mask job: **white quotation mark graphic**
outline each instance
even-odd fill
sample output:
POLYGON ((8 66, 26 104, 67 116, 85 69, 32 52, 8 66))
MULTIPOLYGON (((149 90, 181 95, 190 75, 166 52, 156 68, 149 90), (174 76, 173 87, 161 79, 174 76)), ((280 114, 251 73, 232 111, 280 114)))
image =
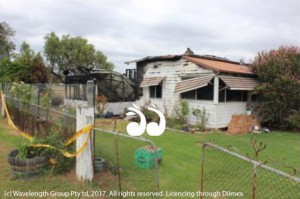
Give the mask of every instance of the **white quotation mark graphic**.
POLYGON ((136 122, 130 122, 127 126, 127 131, 129 135, 134 136, 140 136, 144 133, 145 129, 149 135, 152 136, 158 136, 162 135, 165 129, 166 125, 166 121, 164 116, 154 105, 150 105, 153 107, 148 107, 147 109, 154 112, 158 115, 160 119, 160 123, 158 124, 155 122, 150 122, 147 126, 145 115, 140 111, 139 107, 134 104, 132 105, 135 107, 129 107, 128 110, 132 112, 125 113, 127 114, 125 115, 135 115, 137 114, 140 118, 140 124, 139 124, 136 122))

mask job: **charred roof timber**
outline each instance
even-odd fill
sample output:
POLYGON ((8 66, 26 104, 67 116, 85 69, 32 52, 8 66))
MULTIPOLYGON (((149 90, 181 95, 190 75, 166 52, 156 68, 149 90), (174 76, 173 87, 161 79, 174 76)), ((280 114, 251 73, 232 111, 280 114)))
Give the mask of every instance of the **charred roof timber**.
MULTIPOLYGON (((98 96, 103 95, 107 97, 109 102, 134 101, 136 100, 137 92, 136 87, 137 89, 136 83, 130 78, 126 77, 126 76, 114 71, 102 70, 97 70, 73 69, 68 71, 67 70, 66 80, 66 84, 69 84, 66 88, 66 95, 68 99, 86 100, 85 92, 86 94, 86 86, 87 81, 92 80, 96 80, 98 96)), ((131 76, 133 77, 135 76, 134 71, 132 71, 131 76)))
POLYGON ((194 52, 189 48, 188 47, 184 54, 185 55, 194 55, 194 52))
MULTIPOLYGON (((176 55, 172 55, 154 56, 149 56, 139 59, 126 62, 125 63, 125 64, 138 63, 146 63, 158 61, 175 61, 185 57, 191 57, 205 59, 217 61, 220 61, 235 64, 241 64, 238 62, 232 61, 226 58, 213 55, 200 55, 194 54, 194 52, 189 48, 187 48, 184 54, 176 55)), ((245 64, 243 65, 248 65, 246 64, 245 64)))

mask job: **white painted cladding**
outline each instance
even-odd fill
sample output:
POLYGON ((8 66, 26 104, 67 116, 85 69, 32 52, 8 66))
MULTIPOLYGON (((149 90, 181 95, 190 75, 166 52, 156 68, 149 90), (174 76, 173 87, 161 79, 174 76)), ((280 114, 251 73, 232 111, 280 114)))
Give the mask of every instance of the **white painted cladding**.
MULTIPOLYGON (((245 102, 229 102, 216 104, 212 103, 214 102, 208 101, 190 100, 186 100, 189 102, 190 110, 192 110, 192 108, 198 108, 202 110, 204 106, 208 114, 208 122, 207 127, 210 128, 223 128, 227 127, 231 120, 232 115, 239 114, 246 114, 246 110, 245 108, 247 103, 245 102)), ((196 124, 197 120, 195 116, 193 116, 190 112, 188 119, 188 121, 192 124, 196 124)))
POLYGON ((193 63, 182 60, 177 61, 161 62, 152 62, 147 65, 147 69, 144 75, 144 78, 157 77, 165 77, 162 83, 162 99, 158 99, 150 98, 149 93, 149 87, 143 87, 143 97, 139 100, 139 104, 144 104, 145 101, 150 100, 152 104, 156 104, 160 110, 164 113, 171 115, 173 110, 174 105, 180 98, 180 94, 175 94, 174 92, 176 84, 181 81, 181 77, 186 75, 209 74, 214 74, 211 70, 204 69, 193 63))
MULTIPOLYGON (((213 70, 204 69, 193 63, 184 60, 165 62, 152 62, 147 65, 147 69, 144 75, 144 78, 155 77, 165 77, 162 83, 162 99, 156 99, 150 98, 149 87, 143 87, 143 97, 136 104, 142 105, 149 100, 159 108, 159 110, 165 114, 172 115, 174 106, 176 102, 180 99, 180 94, 175 94, 174 92, 176 84, 181 81, 181 77, 186 75, 209 74, 214 74, 213 70)), ((208 121, 207 128, 225 128, 229 123, 233 114, 245 114, 246 110, 246 102, 234 102, 218 103, 214 103, 214 101, 194 100, 187 100, 189 104, 190 109, 190 113, 188 117, 188 122, 191 124, 196 124, 196 118, 192 114, 192 108, 198 108, 202 110, 204 106, 208 115, 208 121)))

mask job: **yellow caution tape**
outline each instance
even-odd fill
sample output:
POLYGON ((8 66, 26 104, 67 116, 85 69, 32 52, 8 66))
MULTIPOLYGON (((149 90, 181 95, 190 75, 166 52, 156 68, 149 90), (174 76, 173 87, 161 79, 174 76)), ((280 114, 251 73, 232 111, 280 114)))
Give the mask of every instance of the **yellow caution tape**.
MULTIPOLYGON (((61 149, 58 150, 64 155, 64 156, 69 158, 78 156, 81 153, 88 143, 90 136, 91 138, 91 133, 93 126, 92 124, 91 124, 84 127, 74 134, 65 144, 65 146, 68 146, 72 143, 80 136, 85 133, 87 133, 88 134, 82 146, 74 153, 70 153, 61 149)), ((33 138, 33 137, 18 129, 18 128, 14 123, 12 120, 7 108, 3 95, 2 91, 0 91, 0 93, 2 97, 2 104, 4 108, 8 120, 8 124, 18 132, 25 138, 32 142, 33 138)), ((31 147, 40 148, 40 147, 47 148, 55 149, 56 147, 46 144, 32 144, 31 147)))
POLYGON ((34 140, 33 139, 33 137, 18 129, 18 126, 17 128, 12 120, 7 108, 4 98, 2 91, 0 92, 2 99, 2 105, 4 108, 4 110, 6 114, 8 120, 8 124, 14 129, 19 132, 22 136, 30 141, 34 140))

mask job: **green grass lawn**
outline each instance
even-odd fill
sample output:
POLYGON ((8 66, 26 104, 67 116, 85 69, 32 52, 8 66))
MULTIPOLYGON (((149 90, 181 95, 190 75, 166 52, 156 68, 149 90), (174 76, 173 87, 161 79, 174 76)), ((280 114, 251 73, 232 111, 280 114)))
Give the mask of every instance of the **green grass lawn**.
MULTIPOLYGON (((163 149, 163 159, 162 163, 159 167, 160 173, 160 190, 179 191, 196 191, 200 189, 200 159, 202 152, 202 144, 210 140, 217 144, 226 148, 230 145, 233 151, 243 155, 247 153, 254 158, 254 151, 250 140, 254 138, 265 143, 268 147, 260 153, 259 160, 264 161, 268 161, 267 165, 272 166, 285 172, 292 172, 287 166, 300 170, 300 133, 294 133, 274 131, 268 134, 255 134, 229 135, 223 132, 191 134, 166 130, 162 136, 156 137, 145 136, 149 139, 152 140, 155 144, 163 149)), ((205 177, 206 183, 204 187, 208 191, 224 190, 226 188, 232 191, 242 191, 250 197, 252 186, 251 187, 253 166, 243 161, 209 148, 206 153, 205 172, 210 173, 205 177)), ((134 166, 134 153, 136 149, 146 143, 141 143, 137 144, 136 141, 127 141, 125 142, 119 141, 119 147, 121 152, 120 156, 124 155, 120 158, 121 164, 126 165, 131 164, 131 166, 126 167, 132 175, 139 179, 142 179, 141 175, 153 177, 153 173, 146 171, 142 172, 134 166)), ((102 144, 107 140, 112 141, 112 139, 104 133, 97 132, 96 149, 98 155, 114 160, 114 149, 113 145, 102 144)), ((270 174, 263 170, 259 181, 261 188, 273 183, 267 178, 280 180, 283 184, 279 184, 273 187, 275 190, 279 186, 284 186, 285 179, 279 178, 274 174, 270 174)), ((123 133, 126 123, 118 122, 117 129, 123 133)), ((97 126, 109 129, 113 128, 107 120, 104 126, 99 122, 97 126)), ((287 186, 288 189, 293 190, 300 188, 299 185, 292 184, 287 186)), ((143 190, 143 187, 138 188, 143 190)))
MULTIPOLYGON (((87 191, 98 190, 99 188, 96 184, 92 184, 82 183, 78 181, 75 175, 74 171, 63 175, 57 175, 50 177, 50 170, 46 171, 41 176, 30 179, 23 179, 19 178, 15 179, 11 179, 10 169, 7 160, 7 156, 10 151, 15 148, 18 143, 27 142, 21 136, 17 135, 15 131, 8 127, 5 120, 0 119, 0 198, 4 198, 5 191, 21 191, 25 192, 29 191, 36 192, 41 192, 46 191, 49 193, 52 191, 64 193, 70 193, 70 191, 87 191)), ((42 197, 45 198, 57 198, 59 197, 50 196, 48 197, 42 197)), ((13 198, 27 198, 25 197, 10 197, 13 198)), ((67 198, 79 198, 77 197, 71 196, 67 198)), ((90 197, 93 198, 100 198, 98 197, 90 197)), ((81 198, 87 198, 85 197, 78 197, 81 198)))
MULTIPOLYGON (((278 132, 272 132, 269 134, 258 134, 230 135, 220 132, 190 134, 166 130, 162 136, 156 137, 145 136, 156 144, 155 145, 162 148, 163 152, 163 160, 159 167, 160 183, 160 190, 167 191, 198 191, 200 188, 200 159, 202 152, 202 144, 207 141, 211 140, 218 145, 225 147, 232 145, 233 150, 241 154, 248 154, 253 157, 253 149, 250 141, 252 137, 267 144, 267 148, 260 154, 260 161, 269 160, 267 164, 286 172, 291 171, 287 167, 283 167, 280 163, 299 169, 300 165, 300 133, 278 132)), ((38 178, 28 180, 18 179, 9 181, 10 175, 9 167, 6 159, 8 152, 14 148, 19 143, 25 141, 19 136, 15 135, 13 131, 7 127, 6 121, 0 119, 0 199, 3 195, 4 191, 14 190, 29 191, 62 191, 60 192, 75 190, 79 191, 92 190, 117 190, 118 184, 118 179, 114 172, 112 167, 116 165, 115 148, 118 147, 119 151, 119 161, 121 166, 122 184, 123 191, 129 190, 136 191, 155 191, 155 173, 154 169, 142 169, 135 166, 134 154, 136 149, 150 144, 124 137, 118 139, 117 147, 114 142, 115 138, 113 135, 98 131, 96 133, 96 155, 104 158, 110 163, 111 169, 106 177, 96 178, 94 185, 81 183, 77 181, 74 171, 65 175, 55 176, 49 179, 49 172, 38 178)), ((225 190, 232 191, 242 191, 246 194, 246 198, 250 198, 252 177, 252 166, 242 161, 212 149, 207 149, 206 154, 204 183, 204 191, 221 191, 225 190)), ((284 189, 279 187, 286 187, 290 192, 298 194, 299 184, 289 184, 290 182, 280 178, 275 175, 259 169, 258 182, 258 196, 263 196, 265 193, 264 189, 269 190, 282 198, 278 192, 284 189), (270 189, 269 185, 273 185, 270 189)), ((109 129, 112 129, 113 122, 109 120, 97 121, 97 127, 109 129)), ((117 122, 117 130, 125 134, 126 122, 117 122)))

